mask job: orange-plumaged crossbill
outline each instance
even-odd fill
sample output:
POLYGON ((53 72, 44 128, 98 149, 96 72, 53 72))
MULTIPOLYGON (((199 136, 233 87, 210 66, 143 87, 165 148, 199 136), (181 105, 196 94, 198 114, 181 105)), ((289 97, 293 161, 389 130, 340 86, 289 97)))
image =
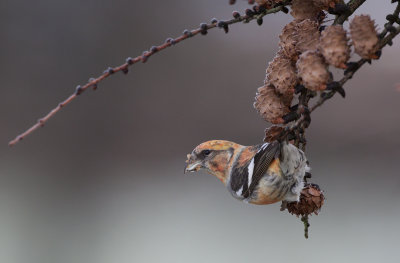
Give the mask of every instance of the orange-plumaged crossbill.
POLYGON ((185 172, 193 172, 202 169, 212 175, 216 176, 228 189, 232 196, 238 199, 249 203, 263 205, 283 201, 293 202, 299 200, 300 193, 304 185, 303 179, 305 175, 309 170, 308 163, 304 153, 299 149, 293 145, 286 142, 280 142, 276 141, 253 146, 243 146, 230 141, 218 140, 211 140, 198 145, 187 157, 185 172))

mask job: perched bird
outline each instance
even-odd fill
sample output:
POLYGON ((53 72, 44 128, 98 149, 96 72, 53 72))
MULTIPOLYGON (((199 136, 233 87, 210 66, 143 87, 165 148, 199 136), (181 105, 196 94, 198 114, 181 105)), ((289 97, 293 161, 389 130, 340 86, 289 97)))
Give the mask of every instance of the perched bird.
POLYGON ((215 176, 225 184, 232 196, 238 199, 249 203, 261 205, 270 204, 281 201, 293 202, 299 200, 300 193, 304 185, 303 179, 309 168, 305 155, 302 151, 293 145, 286 142, 280 142, 276 141, 253 146, 243 146, 230 141, 218 140, 211 140, 198 145, 187 157, 185 172, 193 172, 202 169, 215 176))

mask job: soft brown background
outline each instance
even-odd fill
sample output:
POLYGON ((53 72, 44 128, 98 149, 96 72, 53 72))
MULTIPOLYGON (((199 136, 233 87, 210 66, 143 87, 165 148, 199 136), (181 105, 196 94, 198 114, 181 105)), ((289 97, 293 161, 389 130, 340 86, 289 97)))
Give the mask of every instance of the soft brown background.
MULTIPOLYGON (((85 83, 89 77, 96 76, 109 66, 122 63, 127 56, 135 56, 150 47, 214 17, 228 19, 234 9, 242 11, 248 6, 243 2, 229 7, 228 0, 114 1, 4 0, 0 4, 0 27, 2 38, 0 53, 1 86, 0 107, 0 261, 10 263, 45 263, 221 262, 396 262, 398 257, 400 226, 399 125, 400 93, 395 87, 399 81, 400 39, 396 39, 394 45, 384 50, 382 58, 363 68, 346 86, 347 98, 335 97, 315 113, 307 136, 309 140, 307 152, 313 169, 313 181, 325 188, 327 200, 321 214, 311 218, 310 240, 303 239, 303 226, 299 219, 279 210, 279 204, 267 206, 251 206, 234 200, 217 180, 203 173, 195 177, 183 175, 185 155, 200 142, 211 139, 228 139, 247 145, 261 143, 266 124, 251 107, 256 89, 263 82, 266 64, 276 53, 279 30, 291 19, 289 15, 279 14, 268 16, 261 28, 254 23, 233 25, 227 35, 220 30, 213 30, 205 37, 199 36, 154 56, 145 64, 135 65, 128 76, 118 74, 102 83, 96 92, 89 91, 62 111, 43 128, 13 148, 7 148, 7 142, 34 122, 71 93, 76 85, 85 83)), ((359 12, 370 13, 382 29, 385 15, 395 7, 388 1, 369 0, 359 12)))

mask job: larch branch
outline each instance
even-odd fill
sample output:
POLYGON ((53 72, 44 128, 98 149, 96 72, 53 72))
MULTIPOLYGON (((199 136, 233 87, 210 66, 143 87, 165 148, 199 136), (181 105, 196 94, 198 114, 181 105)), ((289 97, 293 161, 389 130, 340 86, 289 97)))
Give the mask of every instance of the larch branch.
POLYGON ((90 88, 96 89, 98 84, 105 79, 118 72, 128 73, 128 68, 133 65, 139 62, 146 62, 150 57, 159 52, 192 37, 199 35, 206 35, 209 29, 222 28, 227 33, 229 28, 228 26, 236 23, 243 22, 247 23, 253 20, 261 20, 264 16, 282 11, 287 12, 286 6, 290 4, 292 0, 286 0, 269 9, 263 8, 257 12, 247 9, 244 15, 234 12, 234 18, 226 21, 220 21, 213 19, 210 24, 202 23, 199 28, 192 30, 185 30, 182 35, 176 38, 169 38, 161 45, 151 47, 150 50, 144 52, 140 55, 134 58, 127 58, 125 63, 119 66, 109 68, 96 78, 91 78, 84 86, 77 86, 75 92, 62 102, 60 103, 46 115, 40 119, 32 126, 28 129, 9 142, 9 146, 13 146, 30 134, 39 128, 43 126, 64 107, 73 101, 81 94, 90 88))

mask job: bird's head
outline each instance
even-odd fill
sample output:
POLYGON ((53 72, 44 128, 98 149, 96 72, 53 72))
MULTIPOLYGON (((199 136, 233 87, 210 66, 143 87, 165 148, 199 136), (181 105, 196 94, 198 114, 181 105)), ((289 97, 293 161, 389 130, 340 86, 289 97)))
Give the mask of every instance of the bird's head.
POLYGON ((226 184, 227 179, 228 175, 228 170, 231 163, 234 155, 242 146, 238 144, 229 141, 219 140, 213 140, 202 143, 195 148, 192 153, 187 155, 187 159, 186 163, 185 172, 193 172, 202 169, 215 176, 219 179, 226 184))

